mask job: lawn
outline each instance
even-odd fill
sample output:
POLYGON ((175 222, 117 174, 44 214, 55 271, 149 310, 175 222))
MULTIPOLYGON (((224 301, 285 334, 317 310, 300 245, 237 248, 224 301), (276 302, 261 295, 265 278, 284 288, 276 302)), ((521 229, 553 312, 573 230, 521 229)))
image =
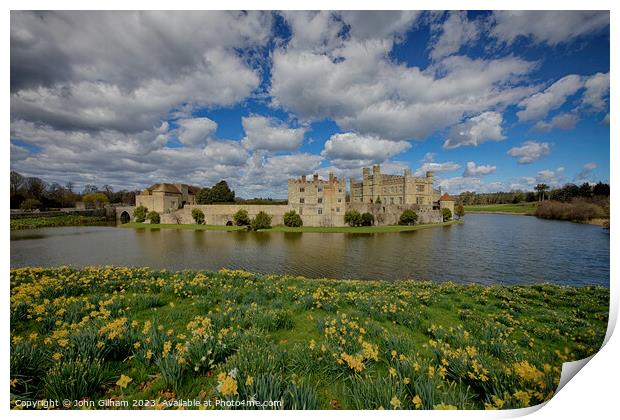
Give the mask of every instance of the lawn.
POLYGON ((534 214, 536 210, 536 202, 528 202, 528 203, 506 204, 477 205, 472 205, 464 206, 465 211, 473 213, 476 212, 503 213, 524 214, 534 214))
POLYGON ((172 229, 195 230, 213 230, 232 231, 245 230, 245 228, 241 226, 210 225, 196 224, 155 224, 132 222, 124 224, 120 227, 133 228, 163 229, 172 229))
POLYGON ((75 226, 90 225, 97 225, 108 224, 109 222, 106 217, 87 216, 67 214, 68 215, 32 217, 10 220, 10 230, 18 230, 39 228, 48 227, 75 226))
POLYGON ((562 287, 545 284, 507 287, 409 281, 351 281, 254 274, 242 271, 196 272, 152 271, 148 268, 92 267, 83 268, 17 268, 10 272, 11 340, 10 364, 12 408, 19 401, 46 399, 96 405, 104 401, 136 408, 168 408, 181 399, 199 400, 202 408, 219 408, 218 403, 241 401, 281 401, 284 408, 359 409, 443 409, 516 408, 538 404, 552 397, 559 381, 562 362, 591 356, 601 345, 607 326, 609 289, 598 287, 562 287))

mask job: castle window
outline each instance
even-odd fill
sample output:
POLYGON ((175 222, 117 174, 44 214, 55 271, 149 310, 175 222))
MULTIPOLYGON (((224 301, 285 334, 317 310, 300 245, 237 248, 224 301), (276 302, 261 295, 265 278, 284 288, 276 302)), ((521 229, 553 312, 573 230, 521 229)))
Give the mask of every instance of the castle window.
POLYGON ((299 190, 299 192, 303 192, 301 193, 305 192, 305 188, 303 187, 302 186, 299 190))
POLYGON ((317 210, 319 215, 322 215, 323 214, 323 210, 324 209, 320 208, 317 210))
POLYGON ((340 212, 340 208, 338 206, 336 209, 336 212, 340 212))
POLYGON ((399 204, 403 204, 403 198, 401 197, 399 197, 399 204))
POLYGON ((342 188, 338 188, 338 192, 341 193, 342 193, 342 188))
POLYGON ((319 197, 317 200, 317 201, 319 204, 323 203, 323 198, 319 197))
POLYGON ((320 192, 324 191, 323 190, 323 188, 319 186, 318 188, 317 186, 317 191, 320 192))
POLYGON ((390 204, 394 204, 394 199, 392 196, 390 199, 390 204))
POLYGON ((342 201, 341 197, 340 199, 339 197, 337 201, 339 202, 337 203, 339 203, 343 202, 342 201))
POLYGON ((424 192, 425 186, 423 185, 418 185, 416 186, 417 192, 424 192))
POLYGON ((301 204, 305 203, 305 198, 300 198, 300 202, 301 204))
POLYGON ((416 197, 416 204, 423 204, 423 197, 416 197))

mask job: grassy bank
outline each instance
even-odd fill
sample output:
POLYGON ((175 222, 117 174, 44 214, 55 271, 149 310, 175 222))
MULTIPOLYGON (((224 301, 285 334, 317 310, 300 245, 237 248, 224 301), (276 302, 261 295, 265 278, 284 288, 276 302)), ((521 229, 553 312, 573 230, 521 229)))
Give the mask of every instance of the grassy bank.
POLYGON ((257 275, 241 271, 199 272, 175 272, 107 267, 78 270, 64 267, 54 269, 28 268, 11 270, 11 401, 34 399, 108 401, 146 400, 163 409, 178 399, 220 400, 282 400, 285 408, 402 408, 406 409, 475 408, 515 408, 537 404, 552 397, 560 378, 561 362, 591 356, 601 345, 607 325, 609 289, 593 287, 562 287, 547 285, 488 287, 448 283, 315 280, 289 276, 257 275))
POLYGON ((121 225, 122 227, 131 228, 165 229, 199 230, 211 230, 232 231, 245 230, 245 228, 241 226, 210 225, 194 224, 155 224, 143 223, 132 222, 121 225))
MULTIPOLYGON (((275 226, 270 229, 264 229, 259 231, 264 232, 304 232, 327 233, 385 233, 417 230, 463 223, 462 221, 449 221, 449 222, 430 224, 423 224, 411 226, 389 225, 389 226, 335 227, 297 227, 275 226)), ((160 228, 192 230, 224 230, 228 231, 245 230, 245 227, 216 225, 182 224, 148 224, 131 222, 123 225, 123 227, 156 229, 160 228)))
POLYGON ((10 230, 17 230, 50 227, 72 226, 95 225, 100 225, 109 223, 106 217, 85 216, 68 214, 68 215, 45 217, 35 217, 10 220, 10 230))
POLYGON ((534 214, 536 210, 536 202, 530 202, 528 203, 506 204, 475 205, 470 205, 464 206, 465 211, 469 213, 474 213, 478 212, 485 213, 499 213, 522 214, 534 214))

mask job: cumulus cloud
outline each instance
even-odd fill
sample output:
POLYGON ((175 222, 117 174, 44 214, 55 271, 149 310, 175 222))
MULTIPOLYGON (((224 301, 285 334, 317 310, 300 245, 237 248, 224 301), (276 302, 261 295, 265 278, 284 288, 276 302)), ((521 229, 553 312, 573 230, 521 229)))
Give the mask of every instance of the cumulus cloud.
POLYGON ((157 126, 170 109, 185 104, 197 106, 231 105, 248 96, 260 83, 259 73, 238 56, 236 51, 262 45, 267 41, 270 33, 271 14, 232 12, 15 12, 11 13, 11 113, 13 118, 40 121, 58 128, 96 130, 103 128, 137 132, 157 126), (105 36, 105 48, 101 48, 102 36, 105 36))
POLYGON ((558 108, 565 103, 568 97, 574 94, 583 87, 583 80, 581 76, 573 74, 564 77, 554 83, 542 92, 537 93, 521 101, 519 105, 523 110, 516 112, 520 121, 529 121, 535 119, 545 118, 550 111, 558 108))
POLYGON ((195 118, 178 120, 179 130, 178 137, 181 142, 187 145, 192 146, 203 144, 205 144, 210 137, 214 134, 217 128, 217 123, 210 119, 205 117, 201 118, 195 118))
POLYGON ((394 39, 347 40, 328 54, 293 47, 277 49, 273 54, 272 81, 270 92, 274 104, 294 113, 303 120, 317 120, 331 117, 342 129, 393 140, 422 139, 435 131, 457 123, 466 115, 479 114, 493 107, 500 108, 519 101, 535 92, 535 88, 522 84, 522 78, 535 68, 535 63, 511 56, 495 59, 473 59, 462 56, 451 56, 424 70, 396 63, 389 59, 389 53, 394 44, 394 39))
POLYGON ((457 195, 466 191, 472 191, 480 193, 494 192, 511 189, 504 182, 492 182, 488 183, 483 181, 481 178, 471 177, 452 177, 440 180, 438 184, 442 191, 445 191, 452 195, 457 195))
POLYGON ((443 163, 435 162, 426 162, 422 164, 422 166, 417 169, 414 174, 417 176, 423 176, 427 171, 440 172, 447 172, 456 170, 460 169, 461 166, 457 163, 451 161, 447 162, 441 162, 443 163))
POLYGON ((258 149, 270 151, 292 151, 296 150, 301 146, 306 129, 305 127, 295 128, 290 128, 284 123, 273 118, 258 116, 242 117, 242 125, 246 134, 242 142, 245 147, 249 149, 258 149))
POLYGON ((542 170, 538 172, 535 178, 537 183, 544 183, 552 187, 557 187, 563 184, 565 179, 564 175, 565 167, 560 167, 555 170, 545 169, 547 170, 542 170))
POLYGON ((523 142, 521 146, 512 148, 506 153, 513 157, 517 158, 517 162, 521 164, 528 164, 536 161, 540 159, 544 156, 549 154, 551 150, 551 144, 544 142, 538 142, 530 140, 530 141, 523 142))
POLYGON ((463 173, 463 177, 478 177, 490 174, 496 171, 496 166, 492 165, 478 165, 473 161, 468 161, 466 167, 465 171, 463 173))
POLYGON ((339 133, 331 136, 325 143, 324 149, 321 154, 326 158, 344 161, 345 160, 356 160, 374 163, 381 163, 398 154, 407 150, 411 147, 410 143, 403 141, 391 141, 372 136, 366 136, 353 133, 339 133))
POLYGON ((455 125, 451 128, 447 138, 443 144, 443 148, 450 149, 465 146, 477 146, 487 141, 500 141, 506 138, 502 132, 502 126, 503 119, 501 113, 489 111, 471 118, 460 124, 455 125))
POLYGON ((452 54, 459 52, 462 46, 466 45, 474 41, 479 37, 480 33, 479 23, 475 21, 470 21, 467 16, 467 12, 452 11, 447 14, 447 18, 440 24, 435 24, 431 26, 431 32, 434 32, 433 39, 430 46, 431 50, 429 55, 431 59, 437 60, 452 54))
POLYGON ((545 121, 540 121, 533 127, 534 131, 547 132, 551 131, 556 128, 563 130, 569 130, 574 129, 579 119, 577 115, 573 113, 562 113, 553 117, 549 122, 545 121))
POLYGON ((490 35, 507 44, 511 44, 520 37, 530 38, 534 43, 545 43, 552 46, 572 41, 582 36, 595 33, 609 26, 609 11, 535 11, 494 11, 492 19, 494 24, 491 30, 490 35))
POLYGON ((582 99, 582 106, 589 107, 595 111, 601 111, 605 110, 607 106, 610 88, 610 74, 609 73, 597 73, 587 79, 584 84, 585 90, 582 99))

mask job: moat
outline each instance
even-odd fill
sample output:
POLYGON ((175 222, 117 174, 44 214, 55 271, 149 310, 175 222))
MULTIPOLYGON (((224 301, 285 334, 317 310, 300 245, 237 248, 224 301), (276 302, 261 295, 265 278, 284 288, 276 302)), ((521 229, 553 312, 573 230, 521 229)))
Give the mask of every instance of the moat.
POLYGON ((537 219, 532 217, 484 214, 466 215, 464 224, 408 232, 371 234, 252 232, 195 231, 164 229, 130 229, 114 227, 60 227, 11 232, 11 267, 29 266, 96 265, 146 266, 171 270, 192 269, 216 270, 220 268, 241 269, 254 272, 302 275, 313 278, 323 277, 353 279, 410 279, 490 284, 512 284, 542 282, 570 285, 593 284, 609 287, 609 231, 595 226, 537 219))

